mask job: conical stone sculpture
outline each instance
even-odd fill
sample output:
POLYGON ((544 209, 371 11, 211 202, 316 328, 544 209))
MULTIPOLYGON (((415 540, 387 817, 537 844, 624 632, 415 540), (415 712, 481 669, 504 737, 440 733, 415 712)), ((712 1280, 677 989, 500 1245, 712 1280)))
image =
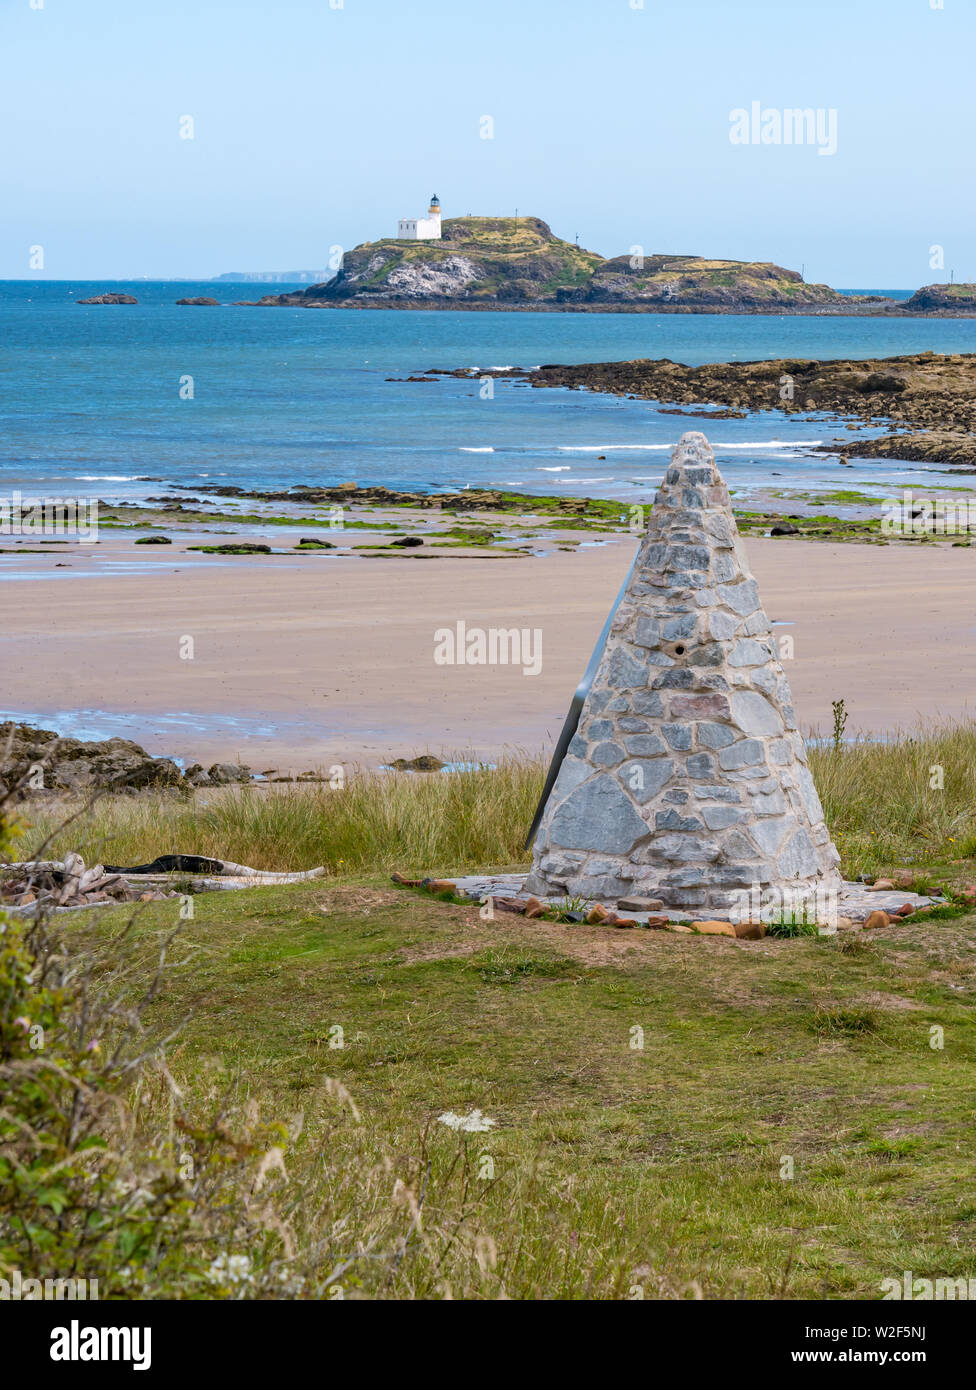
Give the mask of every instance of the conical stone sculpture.
POLYGON ((733 517, 729 495, 705 435, 692 431, 676 445, 581 716, 543 813, 526 890, 540 896, 580 896, 611 902, 626 896, 660 897, 669 906, 728 912, 753 885, 794 895, 840 888, 839 855, 830 840, 797 725, 789 689, 733 517))

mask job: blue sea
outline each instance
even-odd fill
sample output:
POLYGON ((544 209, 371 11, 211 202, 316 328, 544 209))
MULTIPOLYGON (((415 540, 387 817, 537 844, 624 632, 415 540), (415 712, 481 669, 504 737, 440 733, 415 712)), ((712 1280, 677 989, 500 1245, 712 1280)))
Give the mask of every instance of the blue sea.
POLYGON ((523 383, 495 382, 493 399, 482 399, 478 381, 448 378, 436 384, 389 381, 431 368, 480 367, 666 357, 685 363, 789 357, 874 357, 919 351, 976 352, 976 320, 601 314, 318 310, 229 307, 234 299, 260 297, 268 286, 177 282, 0 282, 0 490, 100 496, 115 501, 160 495, 166 484, 186 484, 196 491, 231 483, 256 488, 348 482, 433 491, 492 485, 534 493, 561 492, 646 499, 661 475, 668 449, 685 429, 706 429, 728 481, 739 494, 763 485, 802 488, 923 479, 925 469, 864 460, 839 475, 835 460, 809 452, 816 444, 845 438, 837 423, 814 413, 786 418, 772 411, 714 423, 661 413, 653 404, 566 390, 535 390, 523 383), (138 306, 80 307, 76 300, 108 290, 133 293, 138 306), (219 298, 227 308, 177 307, 177 298, 197 295, 219 298))

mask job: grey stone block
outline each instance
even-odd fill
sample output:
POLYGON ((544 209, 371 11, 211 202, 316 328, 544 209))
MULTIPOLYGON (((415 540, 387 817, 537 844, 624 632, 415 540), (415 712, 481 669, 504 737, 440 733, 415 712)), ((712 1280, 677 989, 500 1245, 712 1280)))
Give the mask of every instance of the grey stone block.
POLYGON ((741 740, 719 751, 719 762, 721 767, 726 770, 742 768, 758 764, 763 761, 765 754, 764 745, 757 739, 752 738, 741 740))
POLYGON ((696 631, 698 621, 697 614, 689 613, 673 619, 664 623, 661 629, 661 639, 670 642, 681 642, 693 638, 696 631))
POLYGON ((772 653, 767 645, 759 642, 752 638, 743 637, 734 642, 728 655, 729 666, 736 667, 761 666, 771 659, 772 653))
POLYGON ((756 823, 751 830, 752 837, 765 855, 772 857, 778 853, 791 827, 794 823, 790 818, 784 817, 772 818, 756 823))
POLYGON ((715 775, 715 759, 708 753, 696 753, 687 759, 685 765, 688 776, 695 779, 705 780, 715 775))
POLYGON ((635 627, 634 641, 636 645, 646 648, 654 648, 658 646, 659 640, 659 624, 657 620, 641 617, 635 627))
POLYGON ((701 864, 709 863, 718 857, 720 851, 717 843, 697 836, 673 833, 655 837, 649 846, 656 857, 674 861, 691 861, 701 864))
POLYGON ((625 739, 624 744, 627 754, 642 758, 663 755, 667 753, 667 746, 659 735, 655 733, 633 735, 625 739))
POLYGON ((801 827, 795 832, 778 858, 777 867, 780 874, 786 879, 811 877, 816 875, 820 867, 820 862, 815 848, 806 830, 801 827))
POLYGON ((656 797, 671 777, 675 764, 669 759, 657 759, 646 761, 628 759, 618 770, 616 774, 636 802, 643 806, 656 797))
POLYGON ((713 806, 704 806, 701 813, 705 824, 709 830, 720 830, 741 822, 746 816, 747 812, 743 808, 725 805, 715 805, 713 806))
POLYGON ((752 614, 759 606, 758 589, 754 579, 748 579, 738 583, 718 585, 717 592, 720 600, 735 613, 742 617, 752 614))
POLYGON ((631 800, 615 778, 605 773, 590 779, 574 790, 567 799, 558 806, 549 827, 550 842, 559 848, 583 849, 627 855, 637 841, 647 834, 647 825, 638 814, 631 800))
MULTIPOLYGON (((662 734, 670 747, 676 750, 687 750, 691 748, 692 736, 691 726, 687 724, 663 723, 661 727, 662 734)), ((635 741, 630 739, 629 744, 635 741)))
POLYGON ((654 678, 652 684, 655 689, 681 689, 688 690, 694 688, 696 678, 692 671, 684 668, 676 668, 668 671, 654 678))
POLYGON ((586 760, 567 753, 560 767, 552 793, 553 805, 563 799, 591 775, 593 769, 590 763, 586 760))
POLYGON ((741 620, 736 616, 721 610, 717 610, 708 615, 709 631, 712 638, 725 641, 733 638, 740 626, 741 620))
POLYGON ((713 643, 692 648, 688 656, 688 663, 695 667, 718 667, 722 665, 725 659, 725 652, 723 646, 717 643, 713 643))
POLYGON ((624 757, 624 749, 619 745, 612 742, 603 742, 594 747, 589 755, 590 761, 597 767, 612 767, 619 763, 624 757))
POLYGON ((692 788, 697 799, 704 800, 718 801, 737 804, 741 803, 742 797, 738 788, 731 786, 717 785, 696 785, 692 788))
POLYGON ((655 830, 670 830, 696 832, 703 830, 703 822, 697 818, 683 816, 673 809, 657 812, 655 818, 655 830))
POLYGON ((580 732, 590 741, 612 738, 614 734, 614 726, 613 721, 605 718, 595 720, 585 725, 580 725, 580 732))
POLYGON ((697 737, 700 744, 713 749, 719 749, 727 746, 734 741, 735 734, 727 725, 708 722, 700 722, 697 727, 697 737))
POLYGON ((664 708, 662 697, 655 692, 641 690, 634 693, 632 703, 634 711, 639 714, 645 714, 652 717, 658 717, 663 716, 664 708))
POLYGON ((647 683, 647 673, 643 664, 626 645, 618 645, 611 655, 606 670, 605 679, 608 686, 614 689, 634 688, 647 683))
POLYGON ((736 691, 730 697, 733 721, 748 735, 781 735, 783 731, 783 720, 771 703, 755 691, 736 691))

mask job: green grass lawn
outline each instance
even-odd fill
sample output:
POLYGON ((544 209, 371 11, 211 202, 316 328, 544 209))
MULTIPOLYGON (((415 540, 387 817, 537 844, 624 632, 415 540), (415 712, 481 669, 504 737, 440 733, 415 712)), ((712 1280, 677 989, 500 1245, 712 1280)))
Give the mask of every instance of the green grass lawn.
MULTIPOLYGON (((972 1276, 976 1205, 971 1186, 976 1036, 971 1017, 976 970, 973 917, 901 926, 858 936, 747 942, 536 922, 509 916, 484 922, 477 909, 434 900, 370 876, 289 887, 199 896, 170 957, 178 961, 145 1019, 160 1035, 182 1026, 169 1062, 189 1112, 232 1090, 295 1132, 295 1115, 305 1117, 287 1159, 292 1186, 316 1175, 315 1260, 345 1269, 336 1282, 346 1296, 878 1298, 880 1281, 910 1268, 918 1275, 972 1276), (419 1202, 417 1238, 392 1259, 392 1210, 419 1202), (498 1123, 490 1132, 456 1136, 435 1117, 478 1108, 498 1123), (944 1029, 944 1047, 930 1047, 934 1024, 944 1029)), ((145 905, 135 926, 138 948, 148 960, 176 919, 176 901, 145 905)), ((113 909, 96 927, 104 940, 125 917, 113 909)))
MULTIPOLYGON (((509 915, 483 921, 478 909, 392 886, 389 873, 448 875, 525 867, 524 835, 542 786, 544 763, 513 755, 495 767, 428 775, 353 772, 342 790, 321 783, 105 797, 66 826, 69 804, 33 802, 24 809, 17 857, 77 849, 88 863, 136 864, 170 851, 216 855, 270 870, 325 866, 328 877, 301 885, 198 895, 183 923, 179 898, 137 906, 127 946, 118 939, 132 909, 106 909, 93 923, 61 917, 70 967, 102 998, 137 1002, 173 929, 161 991, 142 1013, 146 1062, 136 1081, 121 1077, 128 1108, 106 1137, 121 1148, 122 1193, 154 1190, 164 1225, 148 1215, 134 1234, 140 1259, 103 1241, 105 1295, 439 1298, 878 1298, 887 1277, 976 1277, 972 1152, 976 914, 917 920, 877 931, 754 942, 531 920, 509 915), (207 1269, 218 1255, 251 1260, 247 1286, 214 1285, 207 1269), (484 1132, 456 1133, 437 1117, 478 1110, 497 1123, 484 1132)), ((976 878, 976 723, 911 730, 888 741, 812 746, 811 765, 847 877, 895 872, 919 891, 963 889, 976 878)), ((82 1242, 88 1219, 82 1204, 67 1235, 82 1242)), ((93 1029, 80 1005, 76 1030, 82 1044, 93 1029)), ((12 1258, 27 1260, 16 1226, 12 1258)), ((127 1240, 127 1216, 107 1212, 127 1240)))

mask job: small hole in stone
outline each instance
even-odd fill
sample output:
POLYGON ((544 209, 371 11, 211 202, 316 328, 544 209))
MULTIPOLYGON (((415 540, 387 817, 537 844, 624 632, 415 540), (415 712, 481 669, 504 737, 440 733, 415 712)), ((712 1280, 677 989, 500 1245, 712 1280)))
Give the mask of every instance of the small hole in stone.
POLYGON ((675 647, 675 651, 676 655, 680 655, 684 654, 685 650, 684 645, 680 644, 675 647))

